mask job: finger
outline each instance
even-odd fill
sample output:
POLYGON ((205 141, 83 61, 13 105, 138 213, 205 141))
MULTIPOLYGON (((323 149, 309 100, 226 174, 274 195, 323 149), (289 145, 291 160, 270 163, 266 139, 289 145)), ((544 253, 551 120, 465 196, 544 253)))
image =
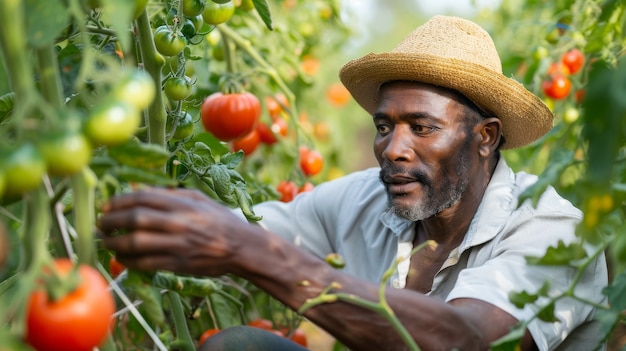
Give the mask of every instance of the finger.
POLYGON ((191 197, 183 192, 176 190, 156 188, 147 188, 139 191, 124 194, 113 197, 102 207, 102 212, 107 212, 139 206, 152 208, 169 211, 182 206, 188 207, 190 204, 189 200, 191 197))
POLYGON ((106 248, 114 251, 122 256, 137 256, 149 254, 161 254, 166 253, 174 255, 178 252, 186 252, 184 235, 169 234, 153 231, 141 230, 143 231, 136 231, 120 236, 107 236, 103 237, 103 242, 106 248))
POLYGON ((109 235, 120 230, 130 231, 139 229, 166 232, 185 232, 186 224, 181 217, 173 216, 169 216, 166 210, 142 207, 134 207, 126 209, 118 209, 103 213, 97 220, 97 227, 105 234, 109 235))

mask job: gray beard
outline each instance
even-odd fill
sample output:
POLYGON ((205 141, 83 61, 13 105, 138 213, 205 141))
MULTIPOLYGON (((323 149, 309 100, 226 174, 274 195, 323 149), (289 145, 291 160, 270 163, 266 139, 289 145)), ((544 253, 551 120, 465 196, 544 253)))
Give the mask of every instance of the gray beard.
POLYGON ((388 197, 388 202, 390 211, 397 216, 410 221, 419 221, 431 217, 456 204, 460 200, 468 185, 469 181, 468 173, 469 165, 469 159, 464 151, 455 165, 455 172, 459 181, 453 184, 448 177, 442 185, 443 192, 436 193, 432 186, 432 181, 430 184, 422 183, 426 191, 426 196, 421 200, 410 206, 405 206, 395 205, 392 197, 388 197))

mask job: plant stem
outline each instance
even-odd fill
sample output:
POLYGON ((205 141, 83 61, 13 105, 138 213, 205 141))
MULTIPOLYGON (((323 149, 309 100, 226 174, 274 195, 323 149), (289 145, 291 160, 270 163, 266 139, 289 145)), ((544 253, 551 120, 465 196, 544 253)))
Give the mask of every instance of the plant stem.
POLYGON ((137 36, 143 65, 145 70, 150 74, 154 81, 157 88, 157 93, 153 102, 148 108, 146 122, 148 129, 148 142, 164 146, 166 143, 166 124, 167 116, 165 112, 164 103, 161 92, 161 68, 158 64, 156 58, 158 54, 156 50, 147 12, 145 9, 140 16, 136 19, 137 36))
POLYGON ((63 99, 64 99, 61 84, 61 80, 57 62, 55 50, 53 46, 45 46, 47 47, 40 48, 36 51, 38 62, 38 67, 41 89, 42 94, 46 100, 52 107, 60 110, 64 106, 63 99))
POLYGON ((82 171, 72 176, 71 179, 72 190, 74 198, 74 224, 76 231, 78 244, 77 248, 78 262, 93 265, 96 259, 95 254, 96 250, 93 232, 93 223, 95 223, 95 190, 97 182, 97 178, 93 172, 89 167, 84 167, 82 171))
POLYGON ((169 301, 171 316, 174 323, 176 336, 176 340, 174 341, 181 351, 195 351, 194 343, 189 332, 189 329, 187 325, 183 306, 180 295, 176 292, 172 291, 167 291, 165 294, 169 301))

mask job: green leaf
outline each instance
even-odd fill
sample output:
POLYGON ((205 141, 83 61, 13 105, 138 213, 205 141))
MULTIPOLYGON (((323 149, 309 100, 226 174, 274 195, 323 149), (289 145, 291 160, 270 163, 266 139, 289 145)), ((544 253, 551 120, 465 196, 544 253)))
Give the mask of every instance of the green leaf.
POLYGON ((10 117, 13 111, 15 96, 15 92, 11 92, 0 96, 0 123, 3 123, 2 122, 10 117))
POLYGON ((156 144, 146 143, 133 139, 132 139, 120 145, 115 146, 108 149, 109 156, 121 164, 141 168, 152 169, 164 166, 170 157, 170 153, 163 147, 156 144))
POLYGON ((69 20, 68 12, 60 0, 48 0, 44 1, 38 0, 26 0, 24 6, 28 13, 26 17, 26 28, 28 40, 28 44, 34 47, 43 47, 52 44, 55 39, 68 24, 69 20))
POLYGON ((557 322, 558 320, 555 316, 554 311, 555 305, 554 301, 553 301, 548 304, 540 309, 537 314, 537 317, 543 321, 551 323, 553 322, 557 322))
POLYGON ((184 296, 189 296, 204 297, 216 292, 217 291, 222 289, 222 284, 218 281, 211 278, 206 278, 186 277, 164 272, 158 272, 153 279, 153 284, 155 287, 162 288, 178 292, 179 293, 184 296))
POLYGON ((612 283, 608 286, 603 289, 603 294, 608 297, 609 303, 612 309, 620 311, 626 310, 626 299, 623 297, 626 296, 626 272, 622 272, 622 273, 615 277, 612 283))
POLYGON ((238 204, 246 218, 250 221, 259 221, 263 218, 255 214, 252 208, 252 199, 247 191, 245 183, 240 182, 235 185, 234 190, 238 204))
POLYGON ((220 161, 222 163, 228 168, 230 169, 234 169, 235 168, 240 164, 244 157, 244 152, 240 150, 239 151, 232 153, 230 152, 225 154, 221 156, 220 161))
POLYGON ((139 183, 154 186, 176 186, 178 182, 175 180, 167 177, 162 171, 153 171, 127 166, 119 166, 111 169, 110 173, 120 181, 139 183))
POLYGON ((572 243, 566 246, 563 241, 560 239, 556 247, 551 246, 547 249, 545 254, 543 257, 531 256, 527 256, 526 259, 529 264, 540 265, 573 265, 573 261, 579 260, 586 257, 586 253, 581 244, 579 243, 572 243))
POLYGON ((538 299, 539 295, 535 294, 531 294, 525 291, 520 291, 522 292, 510 292, 509 295, 509 299, 516 307, 521 309, 522 308, 527 304, 529 303, 533 303, 538 299))
POLYGON ((271 21, 271 16, 268 4, 266 0, 252 0, 255 8, 268 29, 273 31, 272 19, 271 21))
POLYGON ((591 70, 587 90, 583 103, 584 115, 584 127, 582 136, 589 145, 588 150, 588 157, 589 161, 587 178, 591 184, 609 184, 614 166, 614 162, 623 143, 626 117, 626 76, 626 59, 622 57, 616 68, 601 64, 594 65, 591 70))

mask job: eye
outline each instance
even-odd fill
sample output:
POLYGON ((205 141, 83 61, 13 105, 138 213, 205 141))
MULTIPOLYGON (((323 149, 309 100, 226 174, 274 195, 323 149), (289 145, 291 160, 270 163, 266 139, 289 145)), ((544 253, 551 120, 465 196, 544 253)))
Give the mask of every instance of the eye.
POLYGON ((419 124, 416 124, 412 126, 414 133, 421 135, 425 135, 429 134, 433 132, 437 129, 436 127, 423 125, 419 124))
POLYGON ((376 127, 377 131, 380 135, 384 135, 388 134, 391 130, 388 124, 377 124, 376 127))

